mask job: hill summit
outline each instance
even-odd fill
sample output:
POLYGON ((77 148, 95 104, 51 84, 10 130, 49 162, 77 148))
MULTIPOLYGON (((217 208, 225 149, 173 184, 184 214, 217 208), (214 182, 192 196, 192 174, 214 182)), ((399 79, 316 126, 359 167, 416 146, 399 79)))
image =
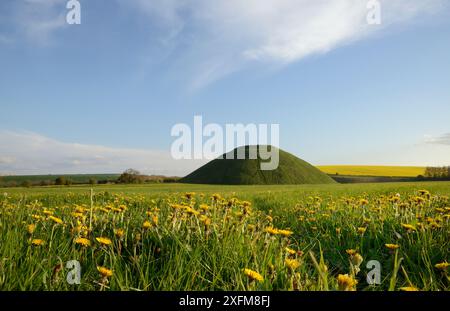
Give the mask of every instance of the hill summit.
MULTIPOLYGON (((224 154, 220 157, 213 160, 181 179, 180 182, 187 183, 202 184, 257 185, 282 184, 324 184, 335 183, 333 179, 312 165, 289 153, 279 149, 279 166, 274 170, 261 170, 261 164, 268 161, 261 159, 259 151, 260 146, 252 145, 254 146, 247 146, 239 147, 230 152, 233 156, 232 160, 224 154), (250 159, 249 155, 252 151, 257 153, 256 159, 250 159), (245 152, 245 159, 238 159, 239 152, 245 152)), ((263 146, 273 153, 272 148, 277 148, 272 146, 263 146)))

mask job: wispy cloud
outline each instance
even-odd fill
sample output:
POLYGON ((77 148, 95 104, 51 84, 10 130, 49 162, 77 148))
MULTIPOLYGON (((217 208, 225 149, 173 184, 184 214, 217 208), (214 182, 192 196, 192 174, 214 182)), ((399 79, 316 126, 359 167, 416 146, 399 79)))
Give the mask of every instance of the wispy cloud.
POLYGON ((425 142, 429 144, 433 144, 446 145, 450 146, 450 133, 446 133, 439 136, 434 136, 426 135, 425 138, 425 142))
POLYGON ((443 0, 381 0, 382 12, 382 25, 378 26, 368 25, 366 18, 368 13, 367 5, 368 1, 356 0, 331 1, 327 0, 269 0, 265 1, 255 0, 225 0, 221 1, 199 0, 170 1, 164 0, 145 1, 141 0, 116 0, 139 9, 139 12, 148 16, 149 23, 160 26, 164 37, 173 40, 180 50, 176 67, 188 73, 192 88, 199 88, 255 62, 277 66, 284 65, 300 60, 310 55, 324 53, 347 43, 364 38, 379 30, 385 29, 394 24, 403 23, 421 15, 436 12, 447 3, 443 0))
POLYGON ((18 41, 25 40, 34 44, 45 46, 52 43, 52 36, 59 30, 67 26, 66 19, 66 1, 56 0, 26 0, 22 1, 15 1, 8 5, 3 4, 4 16, 2 18, 8 22, 8 30, 0 34, 0 43, 8 43, 18 41))
POLYGON ((157 174, 183 176, 202 165, 204 161, 184 160, 173 160, 169 152, 148 150, 121 148, 114 148, 103 146, 63 142, 31 132, 0 131, 0 174, 39 174, 88 173, 119 173, 128 168, 134 168, 148 174, 157 174))

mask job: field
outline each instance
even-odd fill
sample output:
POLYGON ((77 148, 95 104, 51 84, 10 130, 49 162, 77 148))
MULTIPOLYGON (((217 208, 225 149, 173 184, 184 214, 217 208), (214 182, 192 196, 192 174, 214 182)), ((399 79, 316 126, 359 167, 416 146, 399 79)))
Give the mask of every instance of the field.
POLYGON ((172 184, 125 186, 107 185, 94 187, 92 196, 88 186, 19 188, 0 188, 0 290, 325 290, 450 290, 448 267, 450 240, 450 182, 283 186, 219 186, 172 184), (366 275, 377 271, 374 259, 380 263, 378 284, 367 284, 366 275), (74 284, 75 271, 81 271, 80 284, 74 284), (73 259, 79 261, 80 269, 76 269, 73 259))
POLYGON ((425 171, 425 167, 396 166, 352 166, 339 165, 335 166, 318 166, 319 169, 324 172, 331 175, 335 175, 336 173, 340 175, 359 176, 369 176, 392 177, 416 177, 420 175, 424 175, 425 171))

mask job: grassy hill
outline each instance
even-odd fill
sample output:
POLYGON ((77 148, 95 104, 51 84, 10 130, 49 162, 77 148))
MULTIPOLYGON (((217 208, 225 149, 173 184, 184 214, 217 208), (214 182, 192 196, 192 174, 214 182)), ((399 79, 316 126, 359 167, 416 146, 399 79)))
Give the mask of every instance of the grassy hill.
POLYGON ((338 175, 357 176, 371 176, 394 177, 416 177, 419 175, 423 175, 425 171, 425 167, 401 166, 364 166, 342 165, 338 165, 334 166, 317 166, 318 169, 327 174, 333 175, 340 174, 338 175))
POLYGON ((249 159, 248 155, 251 148, 257 148, 257 146, 247 146, 238 148, 232 151, 235 155, 234 159, 222 159, 220 158, 213 160, 180 180, 184 183, 209 184, 227 184, 252 185, 275 184, 322 184, 335 183, 334 180, 313 166, 293 155, 282 150, 279 150, 279 164, 278 168, 274 170, 264 171, 260 169, 261 159, 249 159), (237 153, 240 148, 245 148, 246 159, 237 159, 237 153))

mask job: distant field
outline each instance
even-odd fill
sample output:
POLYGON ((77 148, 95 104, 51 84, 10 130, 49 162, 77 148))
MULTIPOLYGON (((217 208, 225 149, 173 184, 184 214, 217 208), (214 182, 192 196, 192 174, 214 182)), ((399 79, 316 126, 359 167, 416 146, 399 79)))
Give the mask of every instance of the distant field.
POLYGON ((94 179, 98 181, 103 180, 114 180, 118 178, 120 174, 64 174, 62 175, 28 175, 6 176, 1 176, 0 179, 5 182, 15 182, 20 183, 26 181, 34 182, 49 181, 55 181, 56 178, 60 177, 64 177, 70 180, 75 183, 88 183, 90 179, 94 179))
POLYGON ((335 166, 317 166, 320 170, 328 174, 335 175, 336 173, 340 175, 363 176, 376 176, 399 177, 415 177, 419 175, 423 175, 425 171, 425 167, 401 166, 365 166, 337 165, 335 166))

